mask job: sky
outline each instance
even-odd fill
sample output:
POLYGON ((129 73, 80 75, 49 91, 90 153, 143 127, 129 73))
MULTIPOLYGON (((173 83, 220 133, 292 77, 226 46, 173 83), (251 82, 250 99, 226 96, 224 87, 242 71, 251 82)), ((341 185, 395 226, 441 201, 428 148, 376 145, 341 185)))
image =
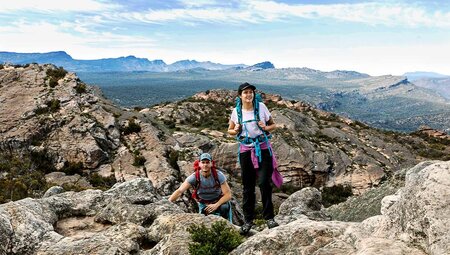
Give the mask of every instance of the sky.
POLYGON ((75 59, 88 59, 111 58, 132 55, 150 60, 161 59, 169 64, 179 60, 190 59, 227 64, 253 64, 264 61, 271 61, 277 68, 294 67, 307 67, 323 71, 350 70, 375 75, 398 75, 414 71, 427 71, 450 75, 450 1, 405 1, 401 0, 393 1, 320 0, 316 1, 264 0, 120 0, 68 0, 64 1, 44 0, 0 0, 0 51, 27 52, 65 51, 75 59))

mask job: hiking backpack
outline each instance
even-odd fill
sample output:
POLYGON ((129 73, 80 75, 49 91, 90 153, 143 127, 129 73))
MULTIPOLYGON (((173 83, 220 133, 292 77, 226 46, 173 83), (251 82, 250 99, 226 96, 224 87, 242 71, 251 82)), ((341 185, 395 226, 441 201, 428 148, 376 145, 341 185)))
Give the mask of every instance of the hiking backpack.
MULTIPOLYGON (((193 186, 194 190, 192 194, 192 198, 199 202, 202 202, 202 199, 198 197, 198 191, 201 185, 200 176, 200 170, 201 170, 199 165, 200 161, 198 160, 197 159, 194 163, 194 168, 195 174, 196 184, 193 186)), ((213 159, 211 162, 212 164, 211 169, 211 173, 215 181, 215 187, 219 187, 221 186, 219 181, 218 174, 215 164, 215 162, 213 159)))
MULTIPOLYGON (((261 94, 256 94, 256 92, 253 100, 254 110, 254 119, 243 122, 242 111, 242 101, 240 97, 237 97, 235 101, 236 101, 236 105, 235 106, 237 113, 238 122, 241 126, 241 130, 244 130, 243 129, 242 125, 249 122, 254 121, 258 122, 260 121, 259 108, 259 103, 263 102, 261 94)), ((268 131, 264 131, 259 125, 257 125, 259 128, 268 139, 272 138, 271 137, 270 133, 268 131)), ((236 133, 236 138, 239 142, 240 140, 240 136, 242 132, 243 131, 236 133)), ((248 134, 246 134, 245 139, 246 143, 248 139, 248 134)))

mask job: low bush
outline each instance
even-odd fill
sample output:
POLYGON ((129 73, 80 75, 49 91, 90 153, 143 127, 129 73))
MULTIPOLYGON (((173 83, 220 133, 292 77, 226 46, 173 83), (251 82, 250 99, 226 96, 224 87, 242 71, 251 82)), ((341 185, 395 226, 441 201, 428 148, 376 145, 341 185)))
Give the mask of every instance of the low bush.
POLYGON ((126 135, 133 133, 137 133, 141 131, 141 127, 138 123, 137 124, 133 118, 130 118, 128 121, 128 125, 122 129, 123 134, 126 135))
POLYGON ((322 194, 322 200, 324 207, 328 207, 334 204, 337 204, 345 201, 348 197, 353 195, 351 186, 347 185, 335 185, 337 186, 327 187, 323 187, 322 194))
POLYGON ((0 155, 0 179, 0 203, 6 203, 4 202, 14 201, 28 197, 36 197, 42 195, 48 187, 43 173, 39 168, 46 164, 40 163, 35 163, 33 158, 28 154, 16 155, 1 152, 0 155))
POLYGON ((52 88, 56 87, 58 85, 58 81, 63 78, 64 78, 67 73, 67 71, 62 67, 58 67, 60 68, 52 69, 47 69, 46 73, 49 80, 49 86, 52 88))
POLYGON ((64 167, 60 170, 68 175, 72 175, 77 174, 82 175, 83 173, 83 163, 81 162, 65 162, 65 163, 64 167))
POLYGON ((188 232, 192 235, 191 236, 193 243, 189 244, 189 250, 190 254, 195 255, 226 255, 238 246, 243 242, 243 237, 235 230, 231 227, 227 226, 226 222, 222 221, 219 221, 212 224, 211 228, 208 228, 204 225, 193 225, 188 228, 188 232))
POLYGON ((134 157, 134 161, 132 165, 137 167, 141 166, 145 166, 144 165, 146 161, 145 157, 143 157, 143 156, 139 154, 135 154, 134 157))
POLYGON ((86 85, 87 84, 81 83, 77 83, 77 85, 75 87, 76 93, 81 94, 86 93, 87 88, 86 85))
POLYGON ((100 175, 97 173, 93 173, 88 176, 88 180, 91 185, 98 189, 105 190, 106 190, 112 187, 116 182, 114 175, 112 175, 109 177, 104 177, 100 175))

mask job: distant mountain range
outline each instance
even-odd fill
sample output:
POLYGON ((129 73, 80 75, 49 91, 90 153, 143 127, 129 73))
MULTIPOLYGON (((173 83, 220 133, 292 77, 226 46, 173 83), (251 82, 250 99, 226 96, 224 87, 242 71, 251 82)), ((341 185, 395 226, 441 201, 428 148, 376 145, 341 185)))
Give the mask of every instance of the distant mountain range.
POLYGON ((438 73, 433 72, 429 72, 418 71, 414 72, 408 72, 404 74, 408 79, 408 80, 412 82, 416 80, 422 79, 435 78, 450 78, 450 76, 438 73))
POLYGON ((307 68, 272 68, 259 70, 254 68, 218 70, 192 69, 183 71, 158 73, 152 72, 142 72, 78 73, 80 79, 89 84, 94 84, 101 87, 106 96, 121 105, 127 107, 152 105, 159 102, 180 100, 199 92, 217 88, 236 89, 237 85, 245 81, 255 84, 257 88, 266 93, 281 94, 284 98, 305 101, 314 105, 323 110, 332 112, 362 121, 372 126, 387 129, 410 132, 416 130, 423 125, 448 132, 450 131, 450 101, 432 90, 419 87, 409 81, 403 76, 370 76, 359 72, 338 70, 330 72, 325 72, 307 68))
POLYGON ((139 58, 132 56, 91 60, 81 60, 73 59, 70 55, 63 51, 55 51, 57 52, 39 53, 27 53, 5 52, 0 52, 0 63, 22 64, 35 63, 41 64, 50 63, 57 66, 61 66, 70 71, 77 72, 123 72, 138 71, 161 72, 169 72, 199 68, 209 70, 242 69, 248 68, 252 70, 258 70, 271 68, 275 68, 273 64, 269 62, 264 62, 249 66, 242 64, 226 65, 218 63, 214 63, 209 61, 201 62, 194 60, 181 60, 168 65, 162 60, 149 60, 145 58, 139 58))
POLYGON ((450 76, 442 74, 431 72, 411 72, 403 74, 408 78, 408 80, 412 82, 416 85, 420 87, 428 89, 436 92, 440 95, 450 100, 450 76))

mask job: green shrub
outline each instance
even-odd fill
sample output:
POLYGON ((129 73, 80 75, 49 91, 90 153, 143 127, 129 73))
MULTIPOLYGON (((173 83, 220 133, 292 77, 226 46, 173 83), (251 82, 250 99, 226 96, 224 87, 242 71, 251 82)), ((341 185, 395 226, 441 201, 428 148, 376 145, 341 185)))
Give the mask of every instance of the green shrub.
POLYGON ((52 69, 48 69, 46 72, 47 76, 49 79, 49 85, 52 89, 53 88, 58 85, 58 81, 63 78, 64 78, 67 73, 67 71, 62 67, 58 67, 60 68, 52 69))
POLYGON ((72 191, 79 192, 87 189, 77 184, 65 183, 61 185, 64 189, 66 191, 72 191))
POLYGON ((301 190, 301 187, 292 185, 293 184, 286 183, 288 184, 284 184, 279 188, 275 187, 273 190, 273 193, 284 193, 290 195, 294 193, 299 190, 301 190))
POLYGON ((46 76, 52 77, 58 80, 64 78, 67 73, 67 71, 62 67, 58 67, 60 68, 52 69, 47 69, 46 74, 48 75, 46 76))
POLYGON ((49 86, 52 88, 56 87, 58 84, 58 80, 56 80, 56 79, 52 77, 53 78, 50 78, 49 82, 49 86))
POLYGON ((174 129, 176 126, 175 122, 172 120, 164 120, 163 123, 170 129, 174 129))
POLYGON ((141 126, 135 122, 136 121, 132 118, 130 118, 128 124, 125 128, 122 129, 123 134, 126 135, 133 133, 137 133, 141 131, 141 126))
POLYGON ((0 177, 0 203, 3 203, 11 201, 15 201, 27 197, 37 197, 43 194, 47 188, 47 185, 45 180, 44 173, 37 169, 36 164, 33 159, 29 154, 16 155, 0 152, 0 172, 3 174, 0 177))
POLYGON ((65 162, 64 167, 60 170, 68 175, 72 175, 77 174, 82 175, 83 173, 83 163, 81 162, 65 162))
POLYGON ((351 186, 347 185, 335 185, 337 186, 327 187, 323 187, 322 194, 322 200, 324 207, 328 207, 334 204, 337 204, 345 201, 348 197, 353 195, 351 186))
POLYGON ((76 93, 80 94, 85 93, 87 89, 86 84, 82 83, 77 83, 77 85, 75 87, 76 93))
POLYGON ((116 182, 115 176, 113 175, 112 175, 109 177, 104 177, 102 176, 97 173, 93 173, 88 176, 88 180, 90 184, 96 188, 103 190, 106 190, 112 187, 116 182))
POLYGON ((208 228, 203 225, 193 225, 188 228, 188 232, 192 235, 191 236, 193 243, 189 244, 189 250, 190 254, 195 255, 224 255, 229 253, 243 242, 243 237, 235 230, 231 227, 227 226, 226 222, 222 221, 219 221, 212 224, 211 228, 208 228))
POLYGON ((55 112, 59 111, 60 107, 60 101, 57 99, 53 99, 51 100, 46 102, 47 107, 39 107, 36 109, 34 111, 36 115, 39 115, 51 112, 55 112))
POLYGON ((172 150, 166 154, 166 158, 168 158, 170 166, 177 170, 179 170, 179 167, 177 162, 179 157, 179 152, 175 150, 172 150))
POLYGON ((136 155, 135 153, 134 157, 134 161, 132 165, 135 166, 144 166, 144 165, 146 161, 145 157, 144 157, 141 155, 136 155))
POLYGON ((51 100, 46 103, 49 108, 50 112, 55 112, 59 110, 60 108, 60 101, 57 99, 53 99, 51 100))
POLYGON ((46 107, 39 107, 34 110, 34 111, 36 115, 39 115, 44 114, 49 112, 49 109, 46 107))

